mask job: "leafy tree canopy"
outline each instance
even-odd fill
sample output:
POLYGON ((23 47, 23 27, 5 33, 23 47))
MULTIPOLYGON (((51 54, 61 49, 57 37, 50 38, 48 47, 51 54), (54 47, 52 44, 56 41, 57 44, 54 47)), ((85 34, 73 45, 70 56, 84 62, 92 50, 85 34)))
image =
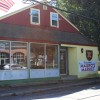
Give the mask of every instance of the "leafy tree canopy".
POLYGON ((62 14, 64 14, 74 25, 78 27, 81 32, 87 37, 91 39, 92 41, 96 42, 99 48, 99 54, 100 52, 100 0, 58 0, 59 8, 63 9, 71 13, 62 12, 62 14))

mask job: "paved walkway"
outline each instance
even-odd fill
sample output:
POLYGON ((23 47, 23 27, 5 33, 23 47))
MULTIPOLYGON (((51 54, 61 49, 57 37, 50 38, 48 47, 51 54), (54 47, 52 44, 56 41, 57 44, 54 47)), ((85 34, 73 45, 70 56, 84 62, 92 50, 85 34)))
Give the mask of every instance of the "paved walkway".
POLYGON ((65 81, 54 82, 52 83, 53 82, 47 83, 42 83, 26 85, 22 86, 23 85, 16 86, 2 87, 0 87, 0 97, 9 96, 19 95, 23 95, 32 93, 36 93, 50 90, 58 89, 62 88, 66 88, 66 89, 70 87, 82 85, 90 84, 94 84, 100 82, 100 78, 93 78, 89 79, 85 79, 73 80, 67 81, 69 80, 65 81))

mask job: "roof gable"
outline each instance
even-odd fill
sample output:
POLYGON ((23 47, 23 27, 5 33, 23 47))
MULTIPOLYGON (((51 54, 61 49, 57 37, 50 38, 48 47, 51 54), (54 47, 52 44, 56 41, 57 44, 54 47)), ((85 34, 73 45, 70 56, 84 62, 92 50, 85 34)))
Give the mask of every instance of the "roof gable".
POLYGON ((4 22, 6 23, 18 25, 30 27, 35 27, 42 28, 46 29, 45 28, 49 30, 49 29, 56 30, 71 32, 75 33, 79 33, 79 30, 69 21, 63 16, 55 9, 51 7, 48 6, 48 10, 43 10, 43 5, 39 4, 35 5, 33 5, 26 7, 25 8, 18 11, 12 13, 8 15, 1 18, 0 22, 4 22), (33 8, 40 9, 40 25, 34 25, 30 24, 30 8, 33 8), (55 28, 50 26, 50 12, 55 12, 59 14, 59 28, 55 28))

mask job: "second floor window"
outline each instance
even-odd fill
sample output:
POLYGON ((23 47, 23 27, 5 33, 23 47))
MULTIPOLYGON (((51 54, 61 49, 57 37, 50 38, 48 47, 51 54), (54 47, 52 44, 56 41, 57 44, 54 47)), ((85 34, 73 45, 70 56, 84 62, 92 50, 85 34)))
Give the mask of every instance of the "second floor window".
POLYGON ((31 9, 31 23, 34 24, 40 24, 40 10, 36 9, 31 9))
POLYGON ((59 20, 58 15, 59 14, 51 12, 50 16, 51 14, 51 26, 55 27, 59 27, 59 22, 58 18, 59 20))

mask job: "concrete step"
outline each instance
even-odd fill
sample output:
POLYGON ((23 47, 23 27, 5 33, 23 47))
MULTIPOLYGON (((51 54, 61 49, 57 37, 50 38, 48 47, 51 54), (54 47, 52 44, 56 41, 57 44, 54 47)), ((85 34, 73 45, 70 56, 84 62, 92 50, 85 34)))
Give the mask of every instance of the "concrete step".
POLYGON ((73 75, 61 75, 61 80, 77 80, 78 79, 77 76, 73 75))

